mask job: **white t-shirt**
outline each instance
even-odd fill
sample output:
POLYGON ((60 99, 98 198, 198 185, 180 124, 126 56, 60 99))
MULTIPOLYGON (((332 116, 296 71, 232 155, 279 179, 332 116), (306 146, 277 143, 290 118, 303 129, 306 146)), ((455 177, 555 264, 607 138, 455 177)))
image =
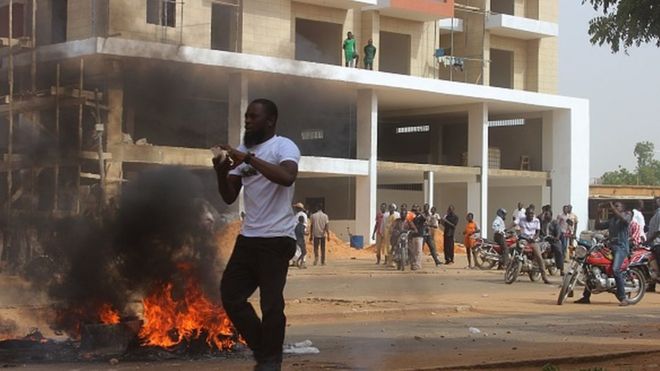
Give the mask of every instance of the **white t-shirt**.
MULTIPOLYGON (((244 188, 244 202, 246 215, 242 225, 241 234, 246 237, 290 237, 295 239, 295 226, 291 221, 294 215, 291 206, 294 193, 294 185, 287 187, 274 183, 259 173, 250 165, 242 163, 228 174, 242 177, 242 184, 244 188)), ((248 149, 259 159, 274 164, 279 164, 285 161, 299 162, 301 154, 298 148, 289 138, 274 136, 265 142, 248 149)), ((242 143, 237 150, 244 152, 249 151, 242 143)))
POLYGON ((521 220, 526 218, 526 209, 524 208, 522 209, 514 211, 514 220, 517 225, 521 220))
POLYGON ((521 228, 521 233, 524 237, 531 238, 536 235, 536 231, 540 230, 540 222, 538 218, 534 217, 532 221, 528 221, 526 217, 518 221, 517 225, 521 228))

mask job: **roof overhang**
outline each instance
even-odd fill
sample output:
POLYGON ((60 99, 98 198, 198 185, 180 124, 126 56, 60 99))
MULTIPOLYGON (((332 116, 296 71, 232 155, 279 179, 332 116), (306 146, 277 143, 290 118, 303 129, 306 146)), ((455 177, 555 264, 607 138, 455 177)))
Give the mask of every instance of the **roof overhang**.
POLYGON ((514 16, 503 14, 495 14, 487 16, 486 29, 489 30, 491 35, 514 38, 525 40, 530 40, 551 37, 557 37, 559 33, 558 24, 554 23, 527 18, 514 16))
MULTIPOLYGON (((78 68, 77 60, 81 58, 109 58, 154 64, 159 61, 180 65, 181 72, 188 68, 198 72, 202 66, 209 73, 245 73, 257 76, 264 80, 285 81, 300 81, 356 91, 360 89, 372 89, 377 93, 380 111, 404 111, 408 113, 451 109, 462 110, 469 105, 477 103, 487 103, 490 115, 512 115, 563 109, 569 110, 588 105, 588 101, 584 99, 519 90, 499 88, 466 83, 375 71, 353 69, 332 65, 241 53, 236 53, 153 42, 115 38, 90 38, 37 48, 37 60, 41 63, 53 62, 62 63, 62 67, 78 68)), ((31 55, 23 53, 14 57, 15 66, 30 66, 31 55)), ((5 57, 0 64, 0 80, 6 76, 7 65, 5 57)), ((103 63, 96 62, 85 65, 102 72, 103 63)))
POLYGON ((381 15, 397 18, 425 22, 454 16, 454 0, 417 0, 413 1, 407 0, 378 0, 376 6, 369 7, 364 10, 378 10, 381 15))

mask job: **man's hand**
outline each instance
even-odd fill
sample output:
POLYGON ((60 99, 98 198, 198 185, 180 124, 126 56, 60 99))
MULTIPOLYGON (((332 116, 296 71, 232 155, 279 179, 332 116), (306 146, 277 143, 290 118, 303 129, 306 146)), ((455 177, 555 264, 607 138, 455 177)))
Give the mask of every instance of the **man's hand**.
POLYGON ((235 149, 229 145, 225 144, 226 145, 220 145, 220 148, 225 151, 227 152, 228 157, 232 159, 234 163, 233 167, 235 167, 239 165, 244 162, 246 155, 246 153, 239 151, 235 149))

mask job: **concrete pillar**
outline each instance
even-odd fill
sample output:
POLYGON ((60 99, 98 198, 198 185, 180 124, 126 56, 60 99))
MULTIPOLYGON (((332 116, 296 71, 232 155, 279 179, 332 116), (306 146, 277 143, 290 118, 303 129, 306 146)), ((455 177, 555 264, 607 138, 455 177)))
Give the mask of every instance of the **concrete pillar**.
POLYGON ((123 107, 124 95, 123 77, 121 65, 119 61, 112 61, 109 66, 110 71, 107 88, 107 103, 109 108, 105 130, 105 134, 106 150, 112 154, 112 159, 107 161, 105 165, 106 179, 111 179, 106 184, 105 194, 107 201, 118 198, 121 184, 118 180, 123 178, 123 165, 122 160, 123 156, 121 146, 123 139, 123 125, 122 121, 124 111, 123 107))
POLYGON ((244 115, 247 109, 249 103, 248 99, 248 79, 243 73, 233 73, 229 75, 228 92, 228 143, 232 146, 237 147, 242 141, 244 130, 244 115))
MULTIPOLYGON (((238 147, 242 142, 244 131, 244 115, 249 104, 248 89, 248 79, 243 73, 233 73, 229 75, 228 92, 228 99, 227 138, 228 144, 234 147, 238 147)), ((244 200, 242 189, 238 198, 238 213, 244 212, 244 200)))
POLYGON ((430 171, 425 171, 424 174, 423 190, 424 196, 424 202, 432 206, 434 205, 434 172, 430 171))
POLYGON ((578 228, 581 229, 587 226, 588 214, 589 180, 589 109, 588 102, 583 100, 577 100, 571 109, 563 109, 552 111, 552 150, 551 195, 553 210, 557 214, 563 205, 570 203, 573 207, 573 212, 577 215, 580 222, 578 228))
POLYGON ((361 39, 357 41, 359 42, 358 52, 361 57, 361 62, 364 55, 363 48, 367 43, 369 39, 372 39, 377 51, 373 67, 375 71, 379 70, 379 58, 380 44, 379 40, 380 32, 380 15, 378 11, 371 10, 373 11, 366 11, 362 12, 362 20, 361 39))
MULTIPOLYGON (((488 140, 488 106, 484 102, 470 106, 468 113, 468 166, 480 167, 480 173, 478 181, 479 187, 479 207, 476 209, 476 201, 472 200, 475 196, 476 186, 468 186, 468 206, 475 207, 473 211, 475 217, 483 223, 488 219, 488 165, 489 161, 488 140)), ((487 238, 488 232, 488 228, 482 228, 482 235, 487 238)))
POLYGON ((370 89, 358 90, 357 105, 357 159, 369 160, 369 172, 367 176, 360 176, 356 177, 355 207, 356 211, 356 234, 365 236, 367 240, 371 238, 371 234, 375 220, 377 204, 377 163, 378 105, 376 93, 370 89))
POLYGON ((482 220, 483 216, 481 214, 481 186, 477 179, 475 179, 466 183, 467 205, 466 211, 474 213, 475 220, 480 227, 484 229, 488 219, 482 220))

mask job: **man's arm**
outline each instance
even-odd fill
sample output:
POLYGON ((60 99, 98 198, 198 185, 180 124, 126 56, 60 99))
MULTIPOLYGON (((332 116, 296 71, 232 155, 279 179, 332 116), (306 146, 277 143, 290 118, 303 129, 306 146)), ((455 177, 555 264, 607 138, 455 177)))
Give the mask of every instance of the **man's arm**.
POLYGON ((223 200, 228 204, 232 204, 238 196, 242 187, 242 182, 241 177, 234 175, 229 175, 229 172, 232 166, 229 156, 225 157, 224 160, 217 156, 212 159, 214 170, 215 170, 218 184, 218 190, 223 200))
POLYGON ((629 223, 631 220, 630 216, 625 213, 620 212, 615 208, 613 203, 610 202, 610 207, 616 217, 618 218, 622 221, 626 223, 629 223))
POLYGON ((329 226, 329 222, 325 224, 324 233, 327 235, 327 239, 328 243, 330 241, 329 226))

